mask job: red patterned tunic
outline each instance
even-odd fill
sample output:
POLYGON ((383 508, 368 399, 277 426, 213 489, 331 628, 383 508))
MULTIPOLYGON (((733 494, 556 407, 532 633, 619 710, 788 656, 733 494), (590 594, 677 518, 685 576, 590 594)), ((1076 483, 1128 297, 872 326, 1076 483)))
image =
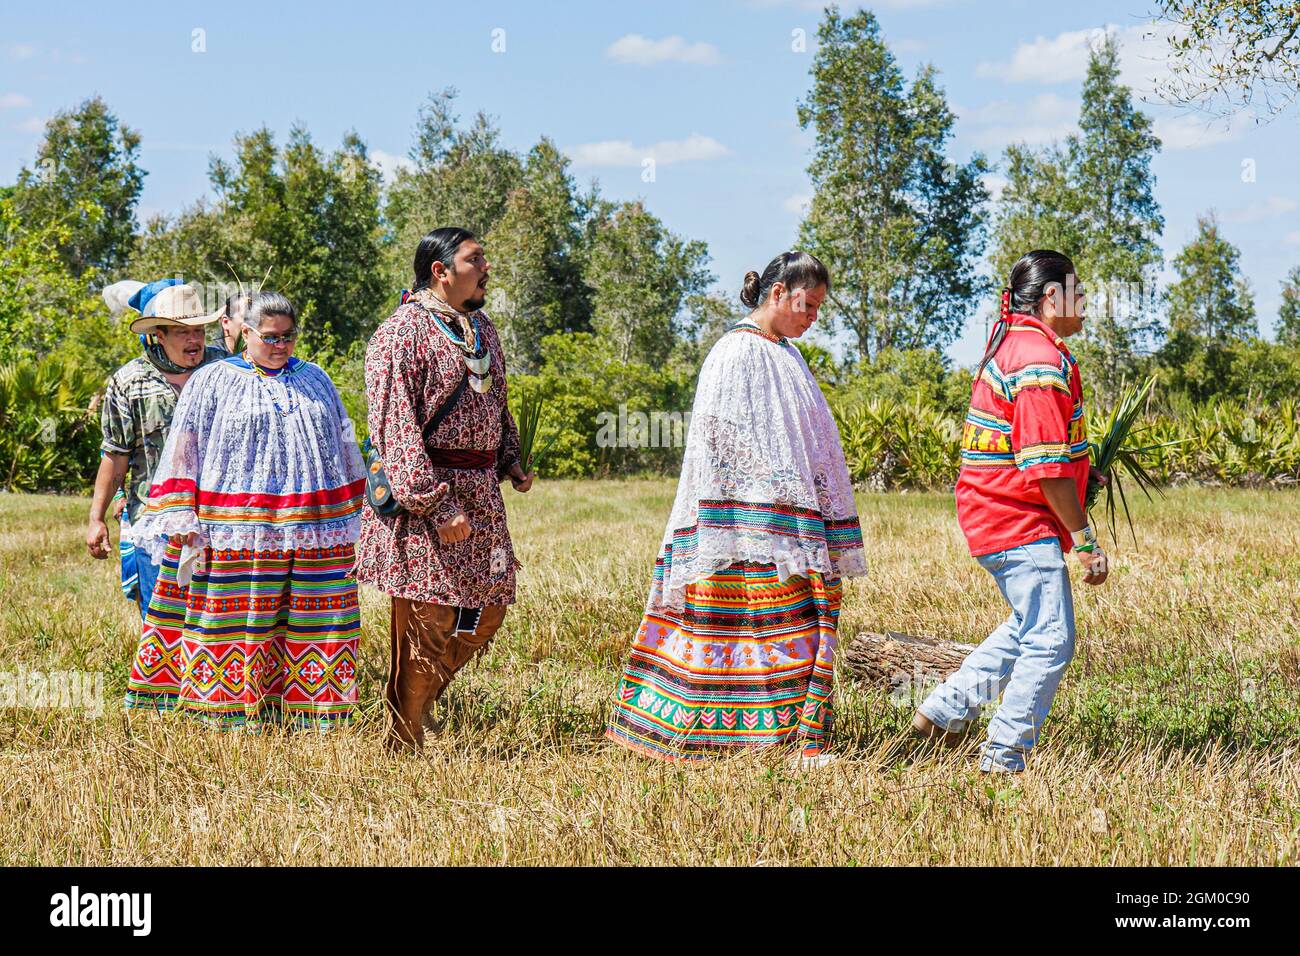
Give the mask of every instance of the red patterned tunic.
POLYGON ((370 439, 384 461, 393 494, 405 510, 395 517, 380 517, 365 508, 358 546, 357 579, 396 597, 437 604, 471 607, 512 604, 515 600, 515 570, 520 566, 513 553, 499 483, 519 457, 519 434, 508 408, 505 363, 497 332, 483 312, 475 313, 491 357, 492 388, 481 394, 466 386, 456 404, 424 443, 421 428, 453 391, 466 370, 460 351, 440 330, 422 303, 426 297, 418 292, 379 326, 367 349, 365 371, 370 439), (455 469, 432 466, 427 448, 497 451, 495 468, 455 469), (446 544, 439 542, 436 527, 454 517, 458 510, 464 511, 473 529, 467 540, 446 544))

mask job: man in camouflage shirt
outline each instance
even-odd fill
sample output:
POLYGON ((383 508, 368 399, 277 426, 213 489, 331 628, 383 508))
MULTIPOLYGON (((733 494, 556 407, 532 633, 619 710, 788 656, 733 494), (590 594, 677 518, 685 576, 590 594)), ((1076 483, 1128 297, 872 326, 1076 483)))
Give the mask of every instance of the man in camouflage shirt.
MULTIPOLYGON (((123 540, 129 536, 130 523, 140 518, 169 430, 179 394, 195 368, 229 354, 220 346, 205 346, 205 325, 216 320, 220 314, 203 315, 199 296, 192 287, 179 285, 177 280, 162 280, 141 288, 130 300, 130 307, 142 314, 132 325, 132 331, 143 332, 144 355, 125 364, 109 378, 101 409, 103 435, 102 454, 90 510, 87 545, 92 558, 107 558, 110 544, 105 517, 110 501, 129 471, 122 525, 123 540)), ((124 549, 125 563, 134 558, 137 586, 134 593, 143 618, 159 571, 143 549, 124 549)))

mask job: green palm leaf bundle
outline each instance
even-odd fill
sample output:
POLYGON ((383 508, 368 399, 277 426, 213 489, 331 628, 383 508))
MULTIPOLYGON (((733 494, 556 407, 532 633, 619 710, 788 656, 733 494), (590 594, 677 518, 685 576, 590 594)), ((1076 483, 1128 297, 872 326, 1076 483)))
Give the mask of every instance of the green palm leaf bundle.
POLYGON ((523 400, 517 422, 520 439, 520 457, 525 474, 533 473, 558 436, 558 431, 551 434, 538 449, 537 444, 541 426, 541 418, 543 402, 541 398, 528 394, 523 400))
POLYGON ((1173 440, 1143 444, 1141 437, 1149 428, 1137 425, 1156 382, 1153 375, 1143 382, 1125 387, 1118 402, 1101 421, 1100 440, 1089 442, 1091 463, 1109 480, 1105 486, 1090 476, 1084 504, 1090 513, 1104 489, 1107 518, 1112 537, 1116 537, 1116 523, 1117 503, 1122 510, 1135 544, 1136 537, 1123 484, 1123 477, 1130 478, 1150 501, 1151 489, 1160 490, 1156 480, 1148 471, 1146 459, 1162 449, 1179 444, 1184 440, 1173 440))

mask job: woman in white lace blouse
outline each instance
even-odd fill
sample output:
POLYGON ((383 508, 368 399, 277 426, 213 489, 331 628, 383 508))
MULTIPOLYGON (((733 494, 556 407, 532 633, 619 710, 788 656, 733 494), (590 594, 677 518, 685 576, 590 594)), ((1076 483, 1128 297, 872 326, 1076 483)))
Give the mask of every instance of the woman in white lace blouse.
POLYGON ((356 660, 360 626, 353 564, 366 474, 351 422, 328 375, 320 367, 292 356, 297 332, 295 307, 281 294, 264 292, 252 295, 244 320, 247 351, 196 371, 179 402, 143 516, 135 528, 136 544, 161 557, 162 570, 147 613, 126 696, 127 708, 187 710, 221 726, 260 726, 267 723, 326 729, 349 717, 356 698, 356 660))
POLYGON ((832 674, 842 577, 866 574, 863 543, 849 476, 835 423, 817 383, 792 341, 810 328, 831 281, 823 264, 808 253, 788 252, 776 257, 761 274, 749 272, 740 299, 754 311, 725 334, 709 353, 701 369, 676 499, 662 542, 645 613, 617 691, 608 737, 637 751, 660 758, 693 759, 720 752, 794 742, 801 765, 820 764, 831 711, 832 674))

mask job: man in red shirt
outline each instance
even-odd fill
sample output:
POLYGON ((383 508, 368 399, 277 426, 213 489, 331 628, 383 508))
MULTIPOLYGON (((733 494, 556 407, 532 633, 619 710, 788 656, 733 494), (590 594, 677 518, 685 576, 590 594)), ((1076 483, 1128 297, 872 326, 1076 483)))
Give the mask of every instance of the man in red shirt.
POLYGON ((1107 578, 1107 561, 1085 516, 1084 499, 1090 471, 1079 367, 1063 340, 1082 329, 1085 302, 1070 260, 1060 253, 1038 250, 1023 256, 1012 270, 1010 286, 1003 290, 1002 312, 976 376, 962 440, 962 463, 956 490, 958 518, 973 556, 993 575, 1012 614, 920 705, 912 726, 923 735, 955 743, 971 725, 984 706, 1002 697, 981 752, 982 771, 1022 771, 1074 650, 1075 628, 1071 589, 1063 550, 1070 549, 1084 567, 1084 582, 1098 586, 1107 578))

